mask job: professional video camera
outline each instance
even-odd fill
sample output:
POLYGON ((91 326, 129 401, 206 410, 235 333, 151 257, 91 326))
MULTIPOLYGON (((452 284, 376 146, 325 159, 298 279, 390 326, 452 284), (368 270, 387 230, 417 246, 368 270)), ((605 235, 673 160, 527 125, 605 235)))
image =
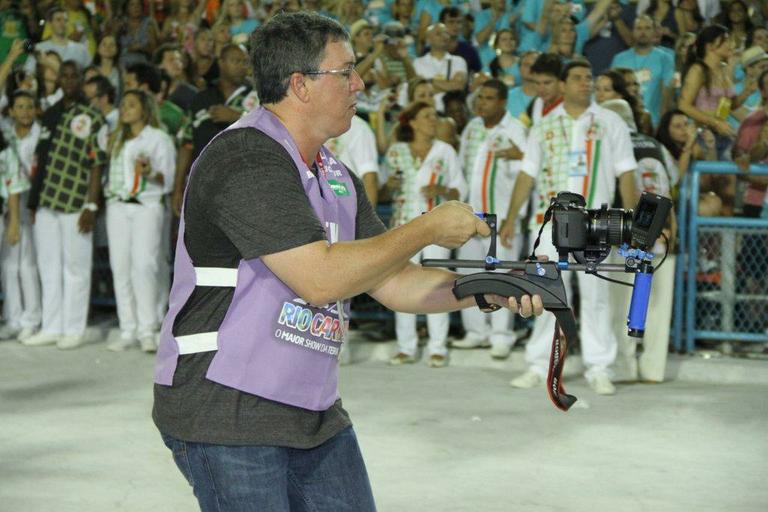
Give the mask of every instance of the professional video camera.
POLYGON ((586 210, 583 196, 572 193, 561 193, 551 200, 530 256, 524 262, 504 262, 496 259, 497 227, 497 215, 478 213, 491 229, 491 242, 488 254, 483 261, 453 259, 449 260, 427 259, 421 263, 429 267, 482 268, 487 271, 462 276, 454 283, 453 294, 460 299, 473 295, 482 311, 491 312, 500 309, 485 302, 484 295, 489 294, 519 298, 523 295, 540 295, 545 309, 554 313, 557 321, 551 355, 547 382, 549 396, 557 407, 566 412, 575 402, 577 397, 566 394, 562 385, 561 375, 568 344, 579 338, 572 310, 568 306, 561 274, 562 270, 583 271, 613 282, 634 287, 628 318, 628 334, 635 337, 643 336, 654 268, 652 262, 654 255, 650 251, 661 233, 673 204, 670 199, 644 191, 635 210, 610 209, 604 204, 600 209, 586 210), (558 252, 558 261, 538 261, 535 252, 539 245, 542 232, 551 219, 552 241, 558 252), (635 273, 634 284, 611 280, 600 275, 598 271, 635 273), (612 247, 619 247, 619 253, 626 259, 623 265, 601 263, 610 253, 612 247), (495 272, 500 269, 508 269, 519 272, 495 272), (576 263, 568 261, 571 253, 576 263))

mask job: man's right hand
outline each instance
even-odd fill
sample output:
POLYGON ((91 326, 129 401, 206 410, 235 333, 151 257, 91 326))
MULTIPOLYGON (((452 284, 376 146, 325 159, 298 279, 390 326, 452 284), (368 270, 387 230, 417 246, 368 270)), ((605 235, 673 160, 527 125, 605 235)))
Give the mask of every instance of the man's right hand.
POLYGON ((179 218, 181 217, 182 208, 183 204, 183 190, 174 190, 172 194, 171 203, 172 209, 176 217, 179 218))
POLYGON ((501 228, 498 232, 498 240, 504 248, 512 248, 512 242, 514 238, 515 234, 515 221, 510 221, 506 220, 502 221, 501 228))
POLYGON ((458 248, 474 236, 479 235, 485 237, 490 235, 491 231, 489 226, 475 215, 470 205, 457 201, 449 201, 440 205, 427 214, 432 224, 433 244, 450 249, 458 248))

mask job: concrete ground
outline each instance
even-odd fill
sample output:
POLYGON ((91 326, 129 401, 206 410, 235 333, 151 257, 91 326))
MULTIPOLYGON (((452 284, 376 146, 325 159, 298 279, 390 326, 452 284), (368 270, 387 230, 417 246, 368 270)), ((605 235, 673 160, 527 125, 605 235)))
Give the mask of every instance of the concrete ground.
MULTIPOLYGON (((513 371, 523 367, 519 349, 507 363, 491 363, 483 350, 454 352, 451 367, 431 370, 421 363, 395 369, 382 363, 392 344, 359 343, 352 365, 342 367, 341 386, 346 408, 350 410, 367 463, 379 511, 516 511, 727 512, 768 511, 768 361, 711 360, 671 357, 669 374, 676 379, 661 385, 624 385, 614 397, 598 397, 577 374, 566 381, 566 388, 581 399, 569 413, 558 412, 550 403, 543 388, 521 392, 507 386, 513 371)), ((10 341, 0 343, 0 511, 22 512, 189 511, 197 510, 191 490, 178 472, 150 419, 153 357, 134 351, 118 354, 107 352, 103 342, 65 353, 52 347, 28 348, 10 341)))

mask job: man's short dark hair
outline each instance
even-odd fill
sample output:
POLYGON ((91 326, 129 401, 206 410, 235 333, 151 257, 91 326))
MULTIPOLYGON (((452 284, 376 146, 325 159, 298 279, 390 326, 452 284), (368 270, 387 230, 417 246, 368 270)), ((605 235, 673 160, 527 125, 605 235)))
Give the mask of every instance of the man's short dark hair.
POLYGON ((487 81, 482 84, 481 87, 485 87, 493 89, 497 92, 497 98, 503 100, 507 100, 508 96, 508 88, 506 84, 502 81, 498 79, 494 78, 487 81))
POLYGON ((555 54, 545 53, 538 57, 531 67, 531 73, 549 75, 558 78, 561 76, 561 72, 563 68, 563 62, 560 56, 555 54))
POLYGON ((458 90, 453 91, 449 91, 444 94, 443 98, 443 102, 444 106, 452 102, 458 102, 464 104, 466 103, 466 95, 464 91, 458 90))
POLYGON ((110 104, 114 104, 116 97, 116 89, 108 79, 102 75, 97 75, 87 80, 86 85, 92 84, 96 86, 96 96, 99 97, 106 95, 110 104))
POLYGON ((439 15, 439 22, 444 23, 446 18, 450 17, 453 18, 462 16, 462 11, 458 8, 453 6, 449 6, 442 9, 439 15))
POLYGON ((159 73, 155 67, 145 63, 137 63, 131 65, 126 68, 126 74, 130 73, 135 75, 138 85, 146 84, 151 92, 155 94, 159 93, 161 89, 161 83, 159 73))
POLYGON ((38 103, 37 99, 33 93, 27 90, 21 89, 17 89, 12 95, 9 103, 9 107, 12 108, 15 106, 16 101, 20 98, 27 98, 31 100, 36 107, 38 103))
POLYGON ((569 74, 572 69, 579 68, 588 68, 591 72, 592 68, 591 65, 587 60, 578 59, 570 62, 564 66, 561 72, 559 79, 564 82, 567 81, 569 74))
POLYGON ((179 45, 174 43, 165 43, 160 45, 154 53, 152 62, 155 66, 159 66, 162 62, 165 53, 172 51, 177 51, 181 53, 181 49, 179 45))
POLYGON ((329 18, 310 12, 280 13, 252 32, 250 44, 251 59, 258 96, 263 104, 278 103, 287 95, 289 78, 294 72, 303 72, 316 71, 324 57, 325 46, 330 42, 349 41, 349 35, 341 24, 329 18))
POLYGON ((219 54, 219 60, 224 59, 230 52, 235 51, 240 51, 247 55, 247 50, 243 46, 233 43, 229 43, 222 47, 219 54))
POLYGON ((66 10, 63 6, 59 5, 55 5, 48 10, 46 14, 46 20, 51 21, 53 18, 55 14, 62 12, 66 13, 67 11, 66 10))

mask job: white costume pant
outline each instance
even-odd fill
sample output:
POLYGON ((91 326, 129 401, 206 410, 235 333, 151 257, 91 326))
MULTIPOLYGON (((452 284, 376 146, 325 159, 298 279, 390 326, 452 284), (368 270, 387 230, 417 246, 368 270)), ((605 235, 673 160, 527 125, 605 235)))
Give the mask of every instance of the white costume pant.
POLYGON ((2 283, 5 296, 3 310, 4 317, 8 326, 17 329, 39 327, 41 320, 41 294, 33 238, 33 230, 30 221, 29 211, 26 207, 26 198, 22 196, 20 231, 20 239, 18 243, 12 246, 7 244, 3 236, 2 253, 2 283))
MULTIPOLYGON (((616 358, 617 344, 613 329, 612 310, 608 282, 582 272, 576 272, 580 294, 580 320, 579 334, 582 352, 582 359, 587 369, 585 375, 588 378, 597 373, 610 373, 609 367, 616 358)), ((536 318, 531 336, 526 345, 525 359, 531 370, 543 377, 547 375, 553 335, 556 323, 553 313, 545 311, 542 315, 536 318)), ((537 249, 536 255, 547 255, 552 262, 557 260, 557 253, 551 241, 551 231, 549 223, 542 233, 541 243, 537 249)), ((570 272, 564 272, 562 276, 566 286, 566 292, 571 292, 568 283, 571 277, 570 272)), ((537 230, 533 235, 531 248, 535 239, 537 230)))
POLYGON ((54 335, 79 336, 84 334, 87 322, 90 294, 93 250, 91 233, 81 234, 78 228, 79 213, 64 213, 41 207, 37 212, 33 230, 42 292, 42 332, 54 335))
MULTIPOLYGON (((173 215, 170 208, 165 200, 162 202, 163 212, 163 218, 161 230, 161 237, 159 247, 157 282, 157 317, 160 323, 167 313, 168 307, 170 288, 171 256, 171 227, 173 219, 173 215)), ((159 330, 159 323, 156 329, 159 330)))
POLYGON ((115 202, 109 202, 107 206, 107 231, 109 243, 109 251, 118 316, 122 340, 132 340, 154 334, 158 324, 157 309, 157 282, 160 254, 161 233, 163 224, 163 206, 159 201, 146 204, 115 202))
MULTIPOLYGON (((491 314, 483 313, 478 307, 469 307, 461 310, 462 323, 467 334, 477 338, 488 339, 493 347, 510 347, 514 345, 516 338, 513 328, 513 316, 508 308, 503 308, 491 314)), ((488 253, 490 245, 490 238, 473 237, 464 245, 458 249, 458 259, 483 260, 488 253)), ((497 243, 497 258, 501 260, 512 261, 519 259, 522 241, 522 236, 518 233, 514 238, 512 248, 507 248, 497 243)), ((463 268, 457 270, 464 274, 479 272, 483 269, 473 269, 463 268)))
MULTIPOLYGON (((663 265, 654 273, 647 315, 645 333, 643 339, 628 337, 627 332, 627 316, 631 299, 632 289, 621 286, 611 286, 612 301, 616 306, 614 327, 618 343, 618 353, 616 361, 617 375, 637 376, 642 380, 663 381, 668 353, 674 290, 674 279, 675 259, 674 255, 669 255, 663 265), (637 344, 642 341, 643 352, 638 361, 636 357, 637 344)), ((658 264, 663 256, 658 254, 654 261, 658 264)), ((624 276, 631 277, 628 273, 624 276)))
MULTIPOLYGON (((395 328, 399 352, 415 356, 418 344, 418 337, 416 325, 417 314, 395 312, 395 328)), ((449 328, 449 313, 439 313, 426 315, 429 338, 427 350, 430 355, 447 355, 446 345, 449 328)), ((450 250, 434 245, 430 245, 414 256, 411 261, 418 264, 423 259, 433 258, 438 259, 444 259, 450 257, 450 250)))

